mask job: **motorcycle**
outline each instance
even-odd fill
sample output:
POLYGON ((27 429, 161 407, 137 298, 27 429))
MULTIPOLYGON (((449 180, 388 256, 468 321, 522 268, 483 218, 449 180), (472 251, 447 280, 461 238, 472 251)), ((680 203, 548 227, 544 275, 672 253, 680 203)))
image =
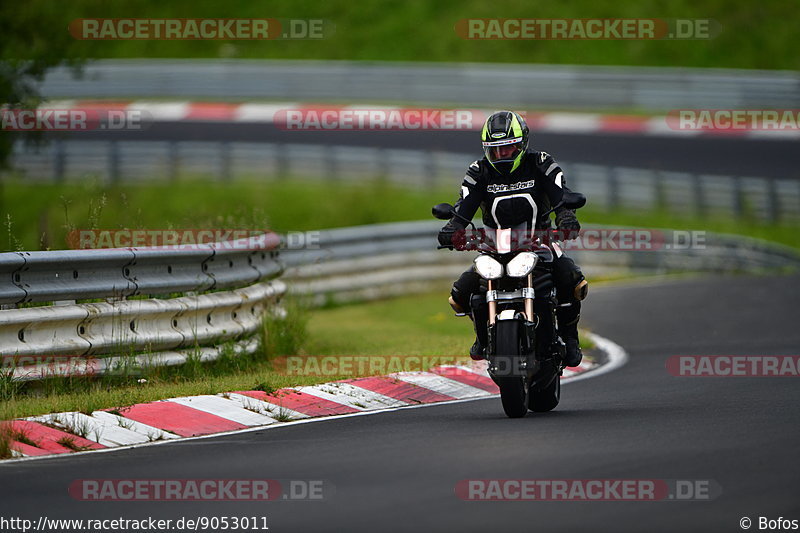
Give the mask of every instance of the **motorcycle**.
MULTIPOLYGON (((528 411, 546 412, 555 408, 560 400, 560 377, 564 370, 565 345, 558 335, 556 311, 558 304, 552 272, 555 251, 558 245, 550 231, 545 233, 527 230, 523 224, 518 227, 477 230, 472 222, 457 214, 452 205, 444 203, 433 206, 432 213, 437 219, 448 220, 454 217, 462 219, 472 229, 465 232, 456 249, 479 251, 474 261, 474 269, 486 283, 486 288, 473 295, 470 303, 473 321, 486 320, 488 333, 486 351, 489 374, 500 390, 501 400, 505 414, 511 418, 524 417, 528 411)), ((585 206, 586 200, 581 193, 565 192, 560 202, 544 215, 549 214, 560 207, 576 209, 585 206)), ((439 249, 453 247, 439 245, 439 249)), ((465 312, 456 316, 467 316, 465 312)))

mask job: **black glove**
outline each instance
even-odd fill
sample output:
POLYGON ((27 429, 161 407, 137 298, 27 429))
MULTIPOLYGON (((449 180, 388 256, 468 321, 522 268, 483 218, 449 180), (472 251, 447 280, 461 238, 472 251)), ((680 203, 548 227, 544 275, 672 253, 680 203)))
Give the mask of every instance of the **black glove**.
POLYGON ((578 239, 581 226, 575 214, 575 211, 570 209, 561 209, 556 212, 556 226, 561 235, 564 240, 578 239))
POLYGON ((440 231, 438 234, 438 243, 442 246, 453 248, 453 234, 459 229, 448 222, 440 231))

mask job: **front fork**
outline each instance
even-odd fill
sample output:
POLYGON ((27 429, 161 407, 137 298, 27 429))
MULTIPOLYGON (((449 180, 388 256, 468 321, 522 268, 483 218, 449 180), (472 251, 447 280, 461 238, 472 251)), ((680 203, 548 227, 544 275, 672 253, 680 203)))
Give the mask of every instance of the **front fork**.
MULTIPOLYGON (((497 308, 497 303, 495 298, 490 298, 488 302, 489 325, 492 326, 496 323, 497 308)), ((493 280, 487 280, 487 294, 493 294, 494 289, 494 285, 493 280)))
MULTIPOLYGON (((523 294, 526 320, 529 322, 535 322, 534 303, 533 275, 531 272, 527 277, 527 282, 526 286, 523 290, 523 294)), ((494 325, 496 321, 497 309, 497 303, 495 299, 491 298, 488 303, 489 315, 489 324, 494 325)), ((487 280, 487 291, 491 294, 494 290, 494 285, 493 280, 487 280)))
MULTIPOLYGON (((519 355, 523 356, 520 369, 527 378, 527 382, 530 382, 540 366, 535 356, 536 348, 536 315, 534 309, 534 301, 535 295, 533 285, 533 273, 527 275, 526 285, 523 289, 524 307, 524 321, 520 348, 523 350, 519 355)), ((493 280, 487 280, 488 309, 489 325, 487 329, 489 346, 492 347, 492 353, 497 353, 494 349, 496 341, 494 337, 497 314, 497 303, 493 292, 495 288, 493 280)))
MULTIPOLYGON (((531 356, 536 352, 545 358, 554 355, 562 362, 559 369, 563 368, 563 360, 565 356, 564 344, 559 340, 556 322, 556 311, 557 303, 552 301, 552 294, 547 301, 540 301, 540 317, 536 314, 535 293, 533 279, 533 273, 529 273, 526 279, 526 286, 522 289, 524 302, 525 325, 527 333, 523 346, 524 351, 531 356), (541 317, 549 332, 537 332, 537 327, 541 321, 541 317), (537 338, 544 335, 540 340, 545 342, 549 338, 550 344, 546 346, 542 343, 537 343, 537 338)), ((487 294, 492 295, 488 298, 489 322, 489 345, 494 347, 492 335, 497 316, 497 302, 493 294, 495 287, 494 280, 488 280, 487 294)))

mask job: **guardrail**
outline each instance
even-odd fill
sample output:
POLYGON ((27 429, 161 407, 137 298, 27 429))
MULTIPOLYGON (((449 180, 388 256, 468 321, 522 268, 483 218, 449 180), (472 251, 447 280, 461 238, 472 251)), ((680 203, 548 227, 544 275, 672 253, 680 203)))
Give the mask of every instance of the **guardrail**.
MULTIPOLYGON (((204 246, 171 249, 159 248, 7 253, 0 255, 0 285, 5 303, 24 307, 0 310, 0 353, 4 361, 22 361, 9 375, 15 380, 40 379, 56 375, 101 374, 137 366, 181 364, 191 357, 212 361, 224 352, 219 343, 236 342, 230 349, 234 354, 257 349, 258 341, 252 338, 266 313, 283 313, 278 301, 287 290, 306 297, 315 305, 376 298, 422 290, 453 280, 469 265, 474 253, 455 253, 435 250, 437 231, 443 223, 433 220, 323 230, 302 241, 315 244, 302 249, 288 249, 277 254, 279 239, 275 236, 204 246), (105 297, 107 301, 27 307, 29 303, 62 299, 80 300, 105 297), (175 298, 126 299, 131 296, 168 292, 187 293, 175 298), (23 364, 29 357, 52 356, 56 363, 23 364), (194 292, 228 288, 244 284, 236 289, 198 294, 194 292), (284 273, 283 280, 273 279, 284 273)), ((741 236, 704 234, 702 241, 686 242, 687 231, 657 230, 654 246, 600 251, 588 249, 568 250, 588 275, 685 272, 747 272, 800 270, 800 254, 794 249, 741 236)), ((607 231, 614 228, 590 226, 589 231, 607 231)))
MULTIPOLYGON (((243 338, 257 331, 263 317, 268 310, 281 313, 277 303, 286 290, 285 283, 275 279, 284 271, 278 257, 279 237, 273 233, 250 238, 204 245, 188 246, 40 252, 14 252, 0 254, 0 339, 0 352, 5 368, 13 368, 13 379, 39 379, 50 375, 110 372, 121 365, 142 364, 165 365, 180 364, 193 354, 203 360, 215 359, 223 352, 219 347, 207 347, 243 338), (48 359, 57 363, 24 364, 33 359, 48 359), (144 296, 168 296, 176 293, 185 293, 179 297, 139 299, 144 296), (30 307, 34 302, 54 304, 30 307), (81 303, 76 300, 107 300, 81 303)), ((255 345, 248 340, 233 347, 233 352, 255 349, 255 345)))
MULTIPOLYGON (((17 144, 14 163, 24 174, 26 180, 68 180, 93 175, 110 182, 147 180, 157 176, 176 179, 180 174, 228 181, 234 176, 277 178, 314 176, 328 180, 369 180, 381 177, 397 184, 419 188, 452 187, 455 192, 466 166, 476 158, 476 154, 326 145, 210 142, 176 142, 168 143, 133 141, 56 141, 36 152, 29 152, 17 144)), ((800 180, 758 177, 715 175, 576 163, 560 161, 572 188, 592 197, 592 204, 611 210, 622 208, 637 210, 660 208, 679 213, 694 212, 700 215, 717 213, 737 217, 747 214, 766 220, 800 221, 800 180)))
POLYGON ((123 298, 142 295, 156 295, 192 291, 208 291, 242 286, 278 276, 283 268, 276 259, 280 238, 273 233, 246 239, 218 243, 168 247, 101 249, 37 252, 12 252, 0 254, 0 304, 10 304, 78 300, 100 298, 123 298))
MULTIPOLYGON (((290 250, 282 254, 282 260, 288 266, 283 278, 289 283, 290 291, 307 297, 316 305, 382 297, 443 285, 444 281, 451 282, 470 265, 476 253, 436 250, 436 236, 442 221, 432 220, 336 229, 314 232, 321 249, 310 251, 290 250)), ((747 237, 703 232, 698 236, 685 231, 642 229, 652 237, 652 246, 624 244, 624 240, 610 240, 615 249, 599 250, 585 249, 575 250, 570 243, 564 244, 568 254, 574 258, 588 276, 686 272, 724 273, 800 270, 800 252, 792 248, 747 237)), ((584 232, 607 232, 632 229, 591 225, 584 228, 584 232)))
POLYGON ((687 108, 800 108, 800 74, 789 71, 552 65, 532 64, 406 63, 330 61, 132 59, 128 60, 102 60, 87 64, 82 79, 75 79, 70 68, 58 68, 48 72, 39 89, 49 98, 117 98, 168 97, 226 99, 284 99, 313 101, 406 102, 429 105, 467 106, 472 105, 495 106, 498 101, 516 107, 575 109, 622 109, 665 110, 687 108))

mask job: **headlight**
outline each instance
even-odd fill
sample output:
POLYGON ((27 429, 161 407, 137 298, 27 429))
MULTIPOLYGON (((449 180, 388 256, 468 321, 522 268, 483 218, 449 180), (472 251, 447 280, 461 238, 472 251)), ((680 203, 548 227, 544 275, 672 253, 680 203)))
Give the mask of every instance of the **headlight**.
POLYGON ((481 255, 476 258, 474 262, 477 271, 483 278, 492 280, 500 278, 503 273, 503 267, 499 262, 490 256, 486 255, 481 255))
POLYGON ((521 252, 508 262, 506 266, 506 271, 509 277, 519 278, 527 276, 533 269, 537 263, 538 259, 537 254, 530 252, 521 252))

